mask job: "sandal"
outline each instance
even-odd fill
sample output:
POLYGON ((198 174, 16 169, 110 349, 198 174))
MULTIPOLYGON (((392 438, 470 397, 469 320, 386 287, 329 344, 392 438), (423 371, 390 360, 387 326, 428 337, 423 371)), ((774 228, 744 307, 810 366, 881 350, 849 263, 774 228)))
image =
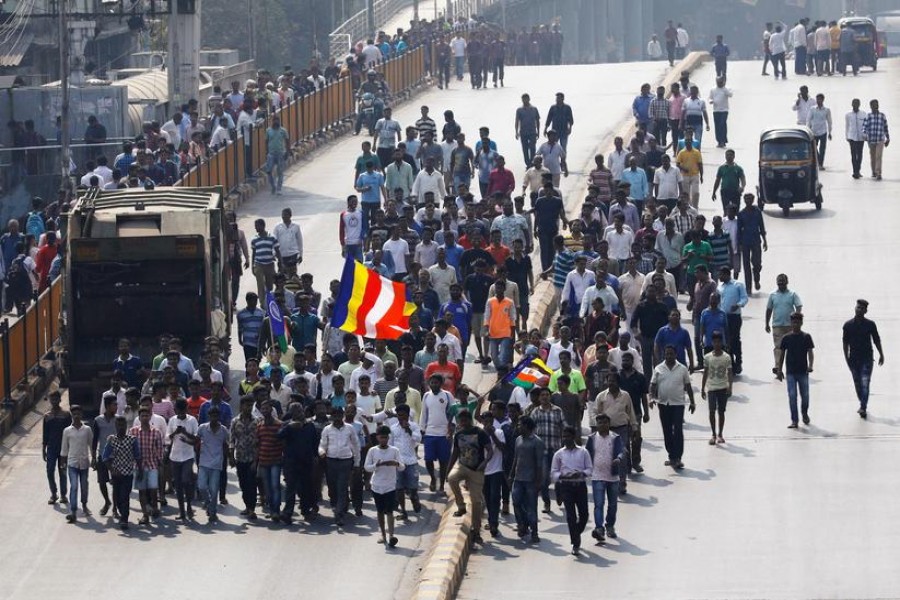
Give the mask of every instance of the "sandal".
POLYGON ((716 445, 716 437, 714 436, 712 436, 708 443, 710 445, 716 445))

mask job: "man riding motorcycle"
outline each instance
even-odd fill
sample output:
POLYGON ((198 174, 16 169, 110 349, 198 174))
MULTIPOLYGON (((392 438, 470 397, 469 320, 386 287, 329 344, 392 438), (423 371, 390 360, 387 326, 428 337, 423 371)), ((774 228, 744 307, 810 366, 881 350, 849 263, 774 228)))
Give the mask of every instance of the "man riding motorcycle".
POLYGON ((371 133, 377 121, 382 118, 385 103, 384 86, 377 80, 377 74, 375 70, 368 70, 366 81, 362 82, 357 92, 357 117, 354 131, 357 136, 360 131, 364 120, 371 133))

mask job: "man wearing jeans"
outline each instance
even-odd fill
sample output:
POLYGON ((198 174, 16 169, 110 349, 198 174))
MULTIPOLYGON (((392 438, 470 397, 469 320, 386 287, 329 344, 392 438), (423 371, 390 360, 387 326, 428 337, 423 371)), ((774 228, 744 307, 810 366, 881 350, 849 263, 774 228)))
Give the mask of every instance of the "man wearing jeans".
POLYGON ((522 106, 516 109, 515 124, 516 139, 520 140, 526 167, 527 168, 531 167, 536 153, 536 144, 540 127, 540 115, 537 108, 530 104, 530 96, 524 93, 521 98, 522 100, 522 106))
POLYGON ((664 464, 678 470, 685 468, 682 459, 684 447, 683 429, 685 404, 685 394, 689 399, 689 411, 693 414, 695 406, 689 371, 682 363, 676 361, 676 348, 672 345, 666 345, 664 352, 665 360, 654 369, 650 386, 651 406, 658 405, 668 459, 664 464))
POLYGON ((483 492, 485 468, 493 453, 492 438, 482 429, 474 425, 471 413, 464 408, 457 413, 457 427, 454 433, 452 451, 449 466, 450 471, 447 481, 451 489, 457 508, 453 515, 458 517, 466 514, 467 510, 460 486, 461 482, 466 482, 472 509, 472 543, 482 543, 481 534, 481 524, 483 509, 483 492))
POLYGON ((323 429, 319 446, 319 456, 326 461, 326 478, 329 491, 329 496, 334 505, 335 524, 339 527, 343 527, 343 519, 348 509, 349 503, 348 495, 351 472, 360 468, 361 456, 359 442, 355 429, 344 422, 344 409, 339 407, 333 409, 331 413, 331 424, 323 429))
POLYGON ((142 475, 140 450, 136 437, 127 433, 127 421, 125 416, 120 415, 115 418, 115 435, 111 435, 106 442, 101 459, 107 465, 111 478, 114 505, 120 521, 120 527, 123 531, 128 529, 130 494, 136 467, 140 477, 142 475))
POLYGON ((610 420, 607 414, 599 414, 596 418, 596 432, 589 437, 586 446, 591 459, 592 467, 591 478, 594 507, 594 517, 595 527, 591 536, 599 542, 603 542, 606 536, 615 539, 617 535, 615 529, 617 512, 619 473, 623 468, 625 446, 621 438, 610 430, 610 420))
POLYGON ((274 521, 278 521, 280 517, 280 504, 281 494, 280 485, 284 442, 277 436, 282 426, 282 422, 276 418, 272 399, 266 399, 261 403, 262 420, 257 423, 256 428, 257 452, 257 478, 261 480, 266 502, 264 514, 274 521))
POLYGON ((167 436, 171 443, 170 460, 174 485, 179 508, 179 519, 183 521, 194 516, 191 502, 194 496, 194 488, 193 465, 195 453, 193 442, 194 437, 197 433, 199 426, 195 417, 187 414, 187 401, 180 397, 175 403, 175 417, 171 418, 167 425, 167 436))
POLYGON ((502 282, 497 282, 494 287, 495 296, 489 299, 485 307, 483 332, 490 341, 490 355, 496 367, 510 367, 512 360, 512 348, 516 335, 517 313, 512 299, 505 297, 506 285, 502 282))
POLYGON ((273 289, 277 264, 281 262, 281 258, 279 246, 277 239, 266 231, 266 225, 264 219, 256 219, 255 224, 256 236, 251 240, 252 258, 252 271, 256 280, 258 297, 262 303, 266 303, 266 291, 273 289))
POLYGON ((852 110, 845 114, 845 137, 850 147, 851 161, 853 171, 852 176, 855 180, 861 178, 861 169, 863 154, 863 150, 865 143, 865 133, 863 125, 868 113, 860 109, 860 99, 854 98, 851 104, 852 110))
POLYGON ((92 444, 93 438, 93 430, 82 422, 82 410, 80 405, 71 405, 70 410, 73 424, 65 428, 63 432, 60 456, 66 463, 68 471, 69 487, 69 513, 66 518, 69 523, 75 523, 78 504, 79 488, 83 512, 85 516, 90 516, 90 512, 87 506, 88 496, 88 473, 90 466, 95 461, 95 452, 92 444))
POLYGON ((879 351, 879 366, 883 366, 884 358, 880 337, 875 322, 865 318, 868 308, 868 300, 858 299, 856 305, 854 318, 846 322, 843 327, 843 349, 846 362, 851 372, 856 392, 860 405, 858 412, 861 418, 866 418, 870 381, 874 363, 872 345, 879 351))
POLYGON ((791 424, 787 427, 793 429, 798 428, 798 416, 797 399, 798 387, 801 400, 800 412, 805 426, 810 423, 808 412, 809 402, 809 373, 813 372, 814 352, 814 344, 811 336, 807 333, 802 331, 803 317, 802 313, 796 312, 791 315, 791 332, 784 336, 781 341, 782 354, 779 358, 776 370, 776 376, 780 382, 785 379, 785 372, 783 368, 786 362, 787 380, 787 387, 791 417, 791 424))
POLYGON ((46 465, 46 472, 51 494, 48 504, 54 504, 61 499, 63 504, 67 503, 67 487, 65 463, 61 458, 61 449, 63 434, 66 428, 72 424, 72 419, 69 413, 61 409, 61 396, 59 391, 55 390, 49 394, 48 398, 52 408, 44 416, 42 420, 42 456, 46 465), (59 479, 59 489, 56 483, 57 472, 59 479))
POLYGON ((280 117, 273 117, 271 126, 266 130, 266 141, 267 159, 265 168, 272 194, 281 194, 284 176, 285 160, 290 148, 290 141, 288 131, 281 127, 280 117), (277 168, 278 173, 277 180, 272 172, 277 168))
POLYGON ((511 468, 512 488, 511 493, 517 527, 518 538, 525 538, 530 531, 532 544, 540 541, 537 530, 537 515, 538 495, 543 483, 543 469, 545 450, 545 444, 535 433, 535 422, 530 416, 520 417, 518 425, 521 435, 516 439, 513 463, 511 468))
POLYGON ((632 399, 629 393, 620 388, 617 370, 611 370, 607 376, 607 389, 598 394, 591 410, 592 420, 596 421, 596 416, 603 415, 608 416, 610 429, 622 440, 623 448, 619 473, 619 482, 618 493, 624 495, 627 490, 627 483, 626 476, 630 471, 630 436, 632 431, 636 431, 638 427, 638 420, 634 412, 632 399))
POLYGON ((218 522, 217 511, 217 496, 223 471, 223 466, 230 437, 229 430, 220 421, 220 408, 213 405, 207 412, 209 422, 199 426, 197 437, 200 443, 198 485, 206 504, 206 509, 210 524, 218 522))

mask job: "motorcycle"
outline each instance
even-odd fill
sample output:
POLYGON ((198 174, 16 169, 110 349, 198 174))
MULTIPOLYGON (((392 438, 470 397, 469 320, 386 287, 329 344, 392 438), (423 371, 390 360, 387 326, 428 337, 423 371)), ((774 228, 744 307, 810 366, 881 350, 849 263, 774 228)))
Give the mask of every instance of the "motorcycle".
POLYGON ((372 92, 364 92, 359 100, 357 110, 357 121, 355 129, 357 135, 364 123, 368 129, 369 136, 373 136, 376 123, 380 117, 377 97, 372 92))

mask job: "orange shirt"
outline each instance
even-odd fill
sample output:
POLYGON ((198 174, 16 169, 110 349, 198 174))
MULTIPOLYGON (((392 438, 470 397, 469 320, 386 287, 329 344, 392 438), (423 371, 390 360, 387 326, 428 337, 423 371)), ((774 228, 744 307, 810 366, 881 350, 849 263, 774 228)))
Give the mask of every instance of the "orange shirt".
POLYGON ((514 327, 516 316, 514 303, 510 298, 504 297, 502 301, 495 297, 491 297, 487 303, 484 319, 488 330, 488 338, 495 339, 509 338, 513 336, 512 329, 514 327))
POLYGON ((187 413, 196 418, 199 418, 199 414, 201 406, 208 400, 207 398, 200 396, 195 399, 195 398, 189 396, 187 399, 187 413))
POLYGON ((496 246, 492 244, 486 247, 486 251, 493 257, 495 265, 504 265, 506 260, 511 254, 511 250, 506 246, 502 244, 496 246))
POLYGON ((427 365, 425 372, 425 381, 427 382, 432 375, 437 374, 442 376, 444 380, 442 388, 455 396, 457 387, 461 381, 461 373, 459 367, 453 362, 448 361, 447 365, 441 365, 437 360, 427 365))

